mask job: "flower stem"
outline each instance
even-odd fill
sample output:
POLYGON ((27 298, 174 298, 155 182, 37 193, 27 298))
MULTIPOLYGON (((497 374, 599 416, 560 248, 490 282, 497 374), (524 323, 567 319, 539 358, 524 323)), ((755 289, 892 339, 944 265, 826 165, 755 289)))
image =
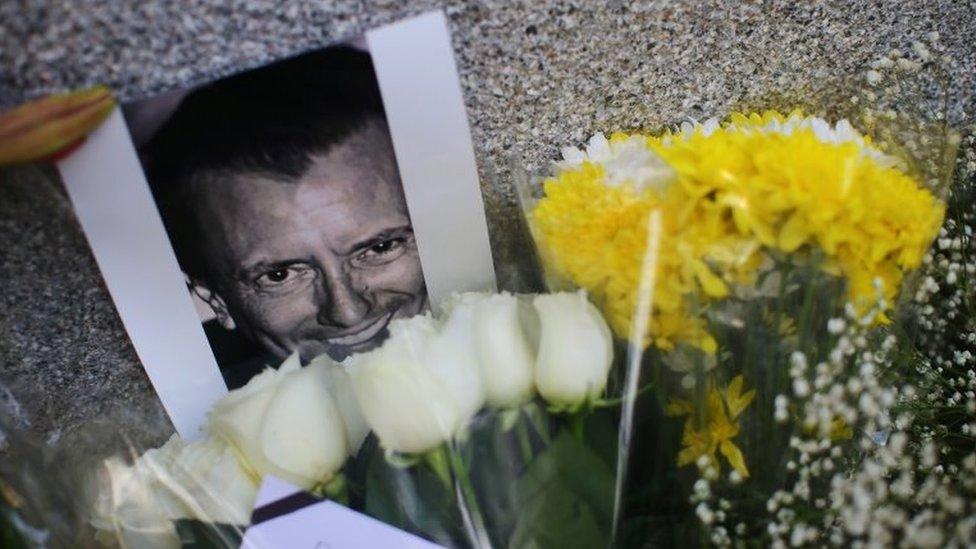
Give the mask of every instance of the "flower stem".
POLYGON ((446 445, 441 445, 430 451, 424 455, 424 460, 431 469, 449 491, 453 489, 449 464, 447 454, 450 452, 446 449, 446 445))
MULTIPOLYGON (((624 401, 625 396, 621 396, 610 399, 604 399, 594 403, 593 408, 606 408, 616 406, 622 404, 624 401)), ((654 387, 654 383, 651 382, 638 389, 633 395, 634 400, 654 387)))
POLYGON ((322 495, 332 500, 345 505, 349 505, 349 493, 347 480, 344 474, 340 473, 331 478, 328 482, 324 483, 321 488, 322 495))
POLYGON ((525 421, 520 410, 515 426, 519 445, 525 465, 527 465, 532 462, 534 456, 528 430, 525 421))
POLYGON ((582 442, 584 438, 585 413, 576 412, 569 416, 569 426, 571 431, 575 438, 582 442))
POLYGON ((459 453, 449 441, 443 447, 447 456, 455 482, 455 491, 461 510, 466 530, 473 547, 477 549, 490 549, 491 545, 487 533, 474 488, 470 480, 467 468, 459 453))

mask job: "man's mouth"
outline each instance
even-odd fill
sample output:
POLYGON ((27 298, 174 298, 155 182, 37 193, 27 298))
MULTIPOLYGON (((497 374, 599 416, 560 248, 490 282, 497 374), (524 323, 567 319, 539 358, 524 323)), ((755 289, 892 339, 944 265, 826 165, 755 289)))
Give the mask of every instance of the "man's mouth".
POLYGON ((391 311, 375 320, 371 323, 363 327, 356 332, 338 337, 329 338, 326 341, 329 345, 353 348, 361 345, 370 341, 378 335, 388 324, 395 312, 391 311))

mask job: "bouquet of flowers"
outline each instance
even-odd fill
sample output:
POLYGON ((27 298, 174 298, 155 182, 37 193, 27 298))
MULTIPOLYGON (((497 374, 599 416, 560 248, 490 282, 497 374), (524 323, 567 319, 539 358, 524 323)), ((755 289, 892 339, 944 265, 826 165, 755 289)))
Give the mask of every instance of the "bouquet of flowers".
MULTIPOLYGON (((885 98, 870 94, 863 119, 817 116, 798 110, 737 113, 656 133, 597 134, 581 149, 568 147, 540 187, 522 186, 523 207, 545 275, 547 294, 465 293, 437 306, 438 313, 393 321, 383 346, 336 362, 324 355, 303 366, 296 354, 215 403, 204 436, 191 442, 175 436, 157 449, 134 448, 88 468, 84 486, 17 471, 48 498, 56 491, 79 494, 78 511, 98 542, 125 547, 236 547, 247 537, 260 484, 273 476, 303 490, 306 498, 332 500, 437 544, 454 547, 570 548, 708 545, 965 547, 976 544, 976 323, 972 229, 976 145, 969 135, 968 159, 952 180, 952 160, 960 138, 946 127, 887 114, 885 98)), ((873 87, 883 82, 885 69, 915 71, 918 64, 899 55, 877 62, 866 78, 873 87)), ((4 502, 17 501, 9 486, 0 482, 4 502)), ((0 505, 0 516, 16 522, 19 516, 0 505)))
POLYGON ((610 329, 584 292, 522 296, 507 294, 461 294, 447 304, 442 319, 424 315, 393 322, 390 338, 378 349, 350 357, 340 365, 323 355, 302 368, 296 354, 276 369, 269 369, 220 400, 212 409, 207 436, 189 444, 175 436, 161 448, 145 452, 129 466, 114 458, 105 464, 92 521, 102 540, 126 546, 172 546, 203 538, 218 546, 237 546, 248 523, 260 480, 269 474, 307 490, 310 494, 343 502, 386 522, 449 546, 564 546, 567 540, 588 546, 608 542, 614 482, 612 448, 592 443, 586 431, 603 438, 615 428, 601 422, 597 409, 614 405, 604 397, 614 353, 610 329))
MULTIPOLYGON (((945 393, 943 371, 932 371, 932 305, 924 305, 939 286, 930 275, 934 240, 953 257, 939 262, 949 283, 956 284, 972 230, 950 241, 947 231, 965 223, 947 218, 953 155, 960 138, 945 127, 914 121, 916 140, 904 140, 913 128, 891 110, 882 125, 870 111, 860 122, 875 130, 876 141, 846 120, 768 111, 734 114, 657 134, 596 134, 583 149, 568 148, 539 195, 526 187, 520 192, 550 287, 579 287, 589 292, 619 338, 628 342, 626 385, 654 387, 646 399, 625 398, 623 414, 636 430, 621 434, 634 443, 625 466, 619 539, 629 543, 744 545, 756 540, 775 546, 893 544, 900 539, 908 546, 967 545, 976 539, 973 499, 976 456, 970 435, 976 404, 956 391, 946 406, 930 405, 918 384, 945 393), (944 470, 966 471, 966 480, 950 481, 944 470), (928 425, 920 429, 915 423, 920 412, 928 425)), ((867 80, 878 85, 886 68, 914 71, 921 65, 898 55, 879 61, 867 80)), ((964 369, 950 385, 972 388, 974 375, 961 349, 944 366, 964 369)), ((951 300, 969 304, 969 290, 961 289, 951 300)))
MULTIPOLYGON (((843 120, 835 124, 797 112, 789 113, 733 114, 726 121, 711 120, 658 136, 631 135, 595 136, 584 151, 567 149, 556 176, 545 181, 545 196, 531 208, 530 218, 545 263, 554 273, 589 291, 621 338, 631 340, 643 371, 633 375, 653 379, 664 421, 680 423, 680 447, 672 458, 679 468, 692 467, 697 516, 727 537, 732 511, 710 507, 716 496, 738 509, 764 504, 797 468, 794 451, 829 462, 831 446, 859 442, 853 433, 877 434, 891 428, 896 393, 879 389, 873 375, 863 375, 897 344, 888 330, 904 281, 919 267, 942 222, 946 208, 938 196, 907 173, 903 161, 887 154, 843 120), (859 387, 845 386, 851 370, 860 372, 859 387), (843 396, 860 395, 854 406, 843 396)), ((740 530, 737 535, 752 537, 762 533, 740 530)), ((836 467, 817 462, 822 472, 836 467)), ((810 477, 809 466, 798 471, 810 477)))
MULTIPOLYGON (((769 111, 691 124, 660 135, 596 135, 583 150, 567 149, 539 199, 527 204, 527 214, 551 288, 578 290, 532 296, 464 294, 445 304, 442 318, 426 315, 396 322, 385 345, 337 364, 323 356, 302 368, 295 357, 228 395, 213 408, 208 438, 188 444, 175 439, 126 467, 109 464, 113 489, 95 526, 132 535, 131 523, 152 515, 171 543, 186 533, 186 519, 234 525, 240 537, 259 478, 273 474, 322 497, 337 499, 389 523, 448 546, 552 547, 697 543, 730 544, 758 538, 770 543, 842 543, 876 536, 876 519, 890 530, 906 517, 894 511, 874 518, 853 478, 910 499, 920 482, 903 471, 911 417, 904 410, 918 390, 891 377, 891 370, 912 357, 908 326, 910 295, 927 292, 917 274, 946 217, 945 188, 929 188, 907 162, 854 129, 850 122, 769 111)), ((909 535, 931 535, 922 522, 909 535)))

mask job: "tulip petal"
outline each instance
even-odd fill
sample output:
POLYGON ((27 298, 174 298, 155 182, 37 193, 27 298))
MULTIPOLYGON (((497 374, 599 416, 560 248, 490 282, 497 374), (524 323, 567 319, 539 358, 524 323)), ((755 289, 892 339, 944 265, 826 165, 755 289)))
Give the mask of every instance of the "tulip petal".
POLYGON ((102 86, 43 98, 18 107, 0 116, 0 165, 20 164, 44 160, 72 146, 97 127, 114 110, 115 104, 110 91, 102 86))

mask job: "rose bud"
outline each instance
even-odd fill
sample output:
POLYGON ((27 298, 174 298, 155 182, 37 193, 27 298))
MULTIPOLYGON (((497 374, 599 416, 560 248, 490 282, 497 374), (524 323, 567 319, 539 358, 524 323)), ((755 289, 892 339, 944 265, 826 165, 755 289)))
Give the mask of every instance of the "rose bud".
POLYGON ((561 293, 540 295, 534 298, 533 303, 540 319, 540 338, 535 373, 535 379, 538 390, 546 401, 557 406, 574 407, 599 396, 605 388, 613 355, 611 333, 603 317, 587 298, 586 293, 582 290, 576 293, 561 293))
POLYGON ((351 356, 344 363, 349 373, 353 389, 365 417, 385 448, 403 453, 422 453, 453 437, 480 405, 476 383, 480 383, 475 366, 468 363, 468 355, 456 344, 442 339, 438 327, 430 316, 424 315, 395 321, 390 324, 391 335, 382 346, 369 352, 351 356))
POLYGON ((244 386, 229 393, 216 402, 210 413, 209 424, 210 432, 237 448, 251 472, 255 476, 260 477, 270 468, 263 456, 260 443, 261 424, 276 387, 278 376, 282 376, 289 371, 296 371, 300 366, 296 357, 290 357, 276 370, 269 368, 254 377, 244 386))
POLYGON ((328 480, 341 468, 349 454, 349 450, 342 416, 329 390, 328 375, 324 365, 311 365, 283 376, 266 412, 261 431, 262 452, 272 468, 269 472, 296 485, 307 488, 328 480))
POLYGON ((171 497, 171 491, 160 489, 150 463, 155 462, 158 468, 167 468, 184 443, 179 437, 174 435, 162 448, 149 450, 129 466, 120 456, 106 459, 97 479, 95 498, 91 506, 90 522, 97 531, 94 537, 106 545, 114 544, 126 547, 148 547, 152 548, 179 547, 179 539, 171 518, 181 513, 181 507, 178 501, 171 497))

